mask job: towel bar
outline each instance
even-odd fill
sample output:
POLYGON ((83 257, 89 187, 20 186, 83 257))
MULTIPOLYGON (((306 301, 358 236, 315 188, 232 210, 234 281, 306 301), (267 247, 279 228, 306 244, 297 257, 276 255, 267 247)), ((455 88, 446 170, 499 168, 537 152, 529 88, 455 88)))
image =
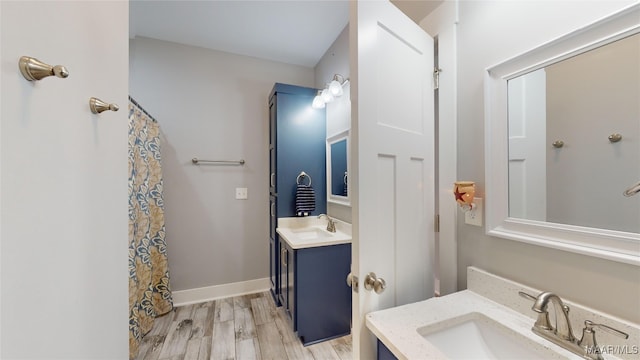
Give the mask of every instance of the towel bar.
POLYGON ((194 157, 192 160, 192 164, 198 165, 201 163, 206 163, 216 165, 214 164, 221 165, 242 165, 246 164, 244 159, 238 160, 207 160, 199 159, 194 157))

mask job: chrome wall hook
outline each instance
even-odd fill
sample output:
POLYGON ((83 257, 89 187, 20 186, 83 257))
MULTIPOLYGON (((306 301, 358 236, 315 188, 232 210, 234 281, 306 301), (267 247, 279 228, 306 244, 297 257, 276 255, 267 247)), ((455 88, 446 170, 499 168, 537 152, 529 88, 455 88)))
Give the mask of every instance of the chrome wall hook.
POLYGON ((564 146, 564 142, 561 140, 557 140, 553 142, 552 145, 555 148, 562 148, 564 146))
POLYGON ((90 108, 92 113, 97 114, 101 113, 107 110, 116 111, 120 110, 117 104, 110 104, 103 101, 97 98, 93 97, 91 97, 89 102, 90 108))
POLYGON ((622 139, 622 135, 618 133, 615 133, 608 136, 608 140, 612 143, 614 143, 618 142, 622 139))
POLYGON ((19 67, 22 74, 28 81, 34 81, 42 79, 49 76, 55 76, 61 78, 66 78, 69 74, 68 70, 63 66, 59 65, 51 66, 35 58, 26 56, 22 56, 19 61, 19 67))

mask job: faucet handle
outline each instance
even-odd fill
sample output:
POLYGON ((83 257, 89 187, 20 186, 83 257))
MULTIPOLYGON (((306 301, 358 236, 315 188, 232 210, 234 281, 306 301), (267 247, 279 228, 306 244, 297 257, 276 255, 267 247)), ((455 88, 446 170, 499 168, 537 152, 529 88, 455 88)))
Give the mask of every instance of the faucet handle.
POLYGON ((626 339, 630 336, 626 333, 616 329, 607 325, 595 323, 593 321, 589 320, 585 320, 585 331, 589 331, 593 332, 593 327, 597 327, 619 337, 626 339))
POLYGON ((602 354, 596 340, 595 332, 594 327, 604 330, 612 334, 623 338, 628 339, 629 335, 621 331, 606 325, 602 324, 597 324, 590 320, 585 320, 585 328, 584 326, 582 337, 578 343, 578 345, 586 351, 587 357, 592 359, 599 360, 603 360, 602 354))
POLYGON ((534 296, 529 294, 522 291, 519 291, 518 294, 522 297, 524 298, 532 301, 536 301, 538 299, 534 296))

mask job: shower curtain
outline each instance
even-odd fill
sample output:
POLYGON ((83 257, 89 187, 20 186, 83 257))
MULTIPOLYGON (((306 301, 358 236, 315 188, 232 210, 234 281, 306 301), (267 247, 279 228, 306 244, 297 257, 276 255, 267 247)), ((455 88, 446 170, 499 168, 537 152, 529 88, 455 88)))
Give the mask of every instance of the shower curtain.
POLYGON ((169 284, 169 274, 166 247, 163 196, 163 183, 161 165, 159 126, 136 102, 130 99, 129 106, 129 151, 128 155, 129 171, 128 193, 129 199, 129 305, 130 312, 129 325, 129 356, 131 360, 137 356, 139 344, 143 336, 151 330, 155 317, 165 314, 173 309, 173 302, 169 284))

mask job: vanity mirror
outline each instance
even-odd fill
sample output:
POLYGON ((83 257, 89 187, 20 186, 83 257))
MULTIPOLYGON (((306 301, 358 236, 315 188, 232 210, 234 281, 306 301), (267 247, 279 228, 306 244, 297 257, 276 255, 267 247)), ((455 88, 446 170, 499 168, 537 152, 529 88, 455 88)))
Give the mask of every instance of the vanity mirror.
POLYGON ((348 178, 348 146, 349 130, 337 134, 327 139, 327 191, 328 197, 327 201, 345 205, 349 205, 348 178))
POLYGON ((633 264, 640 265, 640 195, 626 197, 622 194, 640 180, 640 22, 640 5, 636 4, 597 22, 488 69, 485 78, 485 151, 487 212, 486 225, 488 234, 633 264))

